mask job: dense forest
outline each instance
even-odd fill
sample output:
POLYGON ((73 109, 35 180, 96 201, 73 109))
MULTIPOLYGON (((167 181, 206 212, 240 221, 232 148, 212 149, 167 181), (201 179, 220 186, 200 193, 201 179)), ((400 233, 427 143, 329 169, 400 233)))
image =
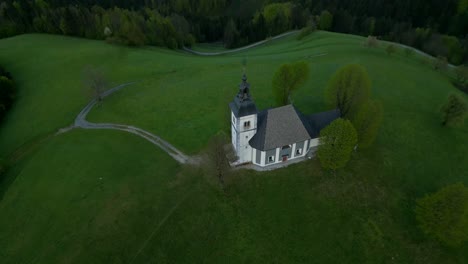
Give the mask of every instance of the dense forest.
POLYGON ((152 45, 169 47, 173 49, 191 45, 195 42, 203 42, 224 41, 225 46, 229 48, 245 45, 288 30, 301 28, 307 25, 314 25, 320 29, 366 36, 373 35, 381 39, 395 41, 415 47, 436 56, 446 57, 449 62, 456 64, 468 63, 468 0, 334 0, 184 0, 101 0, 97 6, 96 1, 86 0, 3 0, 0 4, 0 38, 24 33, 37 32, 68 35, 96 39, 106 39, 110 42, 132 45, 152 45))

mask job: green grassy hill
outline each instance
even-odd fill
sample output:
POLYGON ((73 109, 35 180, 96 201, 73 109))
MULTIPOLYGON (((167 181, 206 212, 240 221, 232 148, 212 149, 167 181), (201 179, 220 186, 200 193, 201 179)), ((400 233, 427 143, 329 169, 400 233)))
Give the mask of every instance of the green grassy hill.
POLYGON ((20 91, 16 104, 0 128, 0 157, 7 159, 14 153, 15 163, 0 186, 0 254, 3 263, 193 263, 197 262, 316 263, 455 263, 468 261, 468 245, 455 249, 446 248, 425 238, 417 228, 413 213, 414 200, 447 184, 461 181, 468 185, 468 124, 459 129, 441 128, 438 110, 450 92, 457 92, 446 76, 432 70, 421 56, 406 58, 401 51, 389 57, 382 48, 367 49, 361 37, 324 32, 317 32, 298 42, 293 35, 244 52, 214 57, 200 57, 184 53, 152 48, 133 49, 109 45, 103 42, 46 35, 26 35, 0 40, 0 63, 13 73, 20 91), (257 106, 262 109, 272 106, 271 77, 280 64, 301 60, 308 61, 311 69, 309 82, 292 97, 295 104, 304 114, 326 110, 323 97, 327 81, 338 68, 349 63, 359 63, 367 68, 373 83, 373 96, 384 102, 384 121, 376 143, 371 149, 355 154, 348 167, 334 176, 322 171, 315 160, 268 173, 240 172, 230 179, 225 193, 221 192, 204 172, 179 165, 163 152, 143 139, 122 132, 79 130, 53 137, 57 129, 70 125, 86 102, 81 82, 83 68, 88 65, 100 67, 106 72, 113 85, 131 81, 139 82, 108 97, 101 107, 93 109, 89 116, 89 121, 122 123, 137 126, 159 135, 187 153, 198 153, 218 130, 229 130, 227 104, 236 93, 242 72, 241 61, 247 57, 247 72, 257 106))

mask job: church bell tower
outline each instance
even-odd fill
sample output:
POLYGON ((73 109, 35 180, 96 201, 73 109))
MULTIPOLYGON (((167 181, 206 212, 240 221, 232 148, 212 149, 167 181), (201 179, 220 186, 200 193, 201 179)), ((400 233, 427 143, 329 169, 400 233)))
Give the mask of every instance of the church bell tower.
POLYGON ((252 149, 248 141, 254 136, 257 130, 257 109, 255 104, 250 95, 250 85, 247 81, 245 73, 242 78, 242 83, 240 84, 238 93, 234 99, 229 105, 231 110, 231 130, 232 144, 239 159, 239 164, 252 162, 252 149))

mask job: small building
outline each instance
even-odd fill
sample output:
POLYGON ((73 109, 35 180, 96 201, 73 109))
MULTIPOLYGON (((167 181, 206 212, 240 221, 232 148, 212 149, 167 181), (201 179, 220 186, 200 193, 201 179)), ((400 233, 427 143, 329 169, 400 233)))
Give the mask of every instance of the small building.
POLYGON ((231 120, 232 144, 238 157, 236 164, 252 163, 263 167, 299 158, 303 158, 307 155, 312 155, 317 149, 319 142, 318 138, 320 131, 334 120, 340 117, 339 109, 310 115, 305 115, 299 112, 292 104, 276 108, 267 109, 259 112, 250 94, 250 85, 247 81, 246 75, 244 74, 239 88, 239 92, 234 99, 229 105, 231 110, 231 120))

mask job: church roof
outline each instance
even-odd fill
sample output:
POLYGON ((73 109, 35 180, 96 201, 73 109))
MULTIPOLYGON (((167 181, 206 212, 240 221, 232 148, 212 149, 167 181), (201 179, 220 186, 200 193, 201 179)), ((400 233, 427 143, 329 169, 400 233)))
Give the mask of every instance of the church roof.
POLYGON ((304 122, 308 124, 306 127, 312 139, 313 138, 319 137, 320 131, 327 126, 336 119, 340 118, 341 114, 338 108, 330 111, 322 112, 306 116, 303 115, 303 118, 304 122))
POLYGON ((237 118, 241 117, 255 114, 258 112, 255 103, 251 100, 247 100, 241 101, 237 96, 229 105, 233 113, 237 118))
POLYGON ((256 133, 248 143, 254 148, 263 151, 272 149, 318 137, 320 130, 340 116, 340 112, 336 110, 315 114, 310 116, 306 116, 301 113, 292 105, 286 105, 286 106, 270 109, 263 111, 258 114, 257 129, 256 133))

